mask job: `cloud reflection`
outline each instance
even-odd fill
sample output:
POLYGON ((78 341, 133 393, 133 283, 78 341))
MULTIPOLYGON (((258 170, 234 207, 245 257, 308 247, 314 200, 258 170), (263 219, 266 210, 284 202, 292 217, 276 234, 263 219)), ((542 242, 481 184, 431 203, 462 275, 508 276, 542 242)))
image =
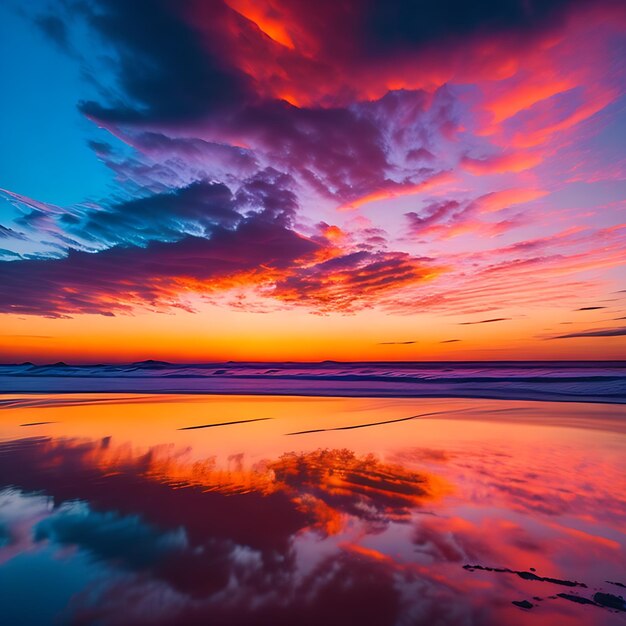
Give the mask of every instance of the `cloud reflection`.
MULTIPOLYGON (((4 492, 14 501, 29 501, 31 492, 45 493, 54 506, 30 520, 33 547, 47 542, 61 549, 73 547, 85 552, 108 573, 105 586, 84 591, 72 600, 70 623, 123 623, 131 614, 133 623, 197 623, 211 614, 221 623, 287 623, 310 611, 312 623, 333 623, 333 617, 345 613, 346 618, 358 603, 362 623, 393 624, 401 603, 393 569, 349 550, 322 550, 319 559, 299 555, 298 541, 316 541, 345 531, 351 523, 363 523, 370 533, 374 524, 380 533, 388 523, 409 521, 410 510, 441 496, 446 491, 442 480, 346 450, 319 450, 308 453, 289 453, 247 468, 244 459, 232 459, 231 470, 221 470, 212 459, 194 462, 167 446, 137 453, 108 439, 94 440, 31 438, 0 444, 0 472, 4 486, 17 491, 4 492), (157 592, 168 599, 160 616, 138 603, 138 596, 157 592), (233 605, 223 595, 232 594, 240 601, 233 605), (280 597, 293 597, 286 604, 280 597)), ((14 533, 10 525, 5 534, 10 544, 14 533)))
MULTIPOLYGON (((35 437, 0 443, 0 470, 2 494, 0 512, 0 558, 52 549, 56 559, 74 559, 76 554, 86 555, 98 575, 78 586, 61 618, 63 623, 80 624, 246 624, 354 624, 385 626, 412 624, 500 624, 518 610, 510 601, 518 599, 512 585, 531 584, 522 575, 517 582, 484 582, 482 570, 471 574, 463 569, 464 562, 500 563, 512 567, 531 554, 543 574, 531 580, 544 593, 552 578, 551 561, 566 546, 573 564, 580 555, 561 542, 563 529, 554 520, 548 534, 504 518, 470 519, 446 512, 445 502, 456 497, 450 484, 422 467, 429 464, 469 469, 465 458, 439 450, 409 449, 394 462, 338 448, 288 452, 272 459, 252 462, 243 454, 229 457, 226 467, 213 457, 195 460, 189 452, 168 445, 138 450, 107 437, 97 440, 35 437)), ((551 603, 542 608, 544 617, 555 620, 581 609, 574 603, 551 603)), ((481 476, 491 461, 514 465, 512 460, 486 455, 470 459, 472 475, 481 476)), ((601 559, 620 548, 608 541, 595 543, 594 554, 601 559)), ((493 486, 492 504, 508 496, 501 483, 493 486)), ((585 550, 593 537, 582 532, 576 537, 585 550)), ((602 606, 590 606, 600 619, 609 615, 602 606)))

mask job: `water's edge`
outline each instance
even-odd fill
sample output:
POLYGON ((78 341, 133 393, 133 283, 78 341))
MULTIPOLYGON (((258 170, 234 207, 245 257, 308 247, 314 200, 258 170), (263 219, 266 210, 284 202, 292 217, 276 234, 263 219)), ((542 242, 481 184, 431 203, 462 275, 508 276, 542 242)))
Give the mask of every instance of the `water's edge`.
POLYGON ((159 393, 273 395, 304 396, 430 398, 472 398, 626 404, 626 361, 589 362, 412 363, 408 362, 354 363, 227 363, 182 365, 151 361, 123 365, 72 366, 62 363, 41 366, 30 364, 0 365, 0 393, 159 393))

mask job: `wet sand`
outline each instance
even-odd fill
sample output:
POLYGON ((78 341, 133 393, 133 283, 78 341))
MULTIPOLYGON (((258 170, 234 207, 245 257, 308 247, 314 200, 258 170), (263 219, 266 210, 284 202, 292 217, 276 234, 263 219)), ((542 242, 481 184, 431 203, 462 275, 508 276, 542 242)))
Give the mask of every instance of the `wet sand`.
POLYGON ((626 536, 626 407, 622 405, 499 400, 110 394, 0 395, 0 598, 6 623, 155 624, 254 624, 491 625, 510 624, 608 625, 625 623, 626 536))

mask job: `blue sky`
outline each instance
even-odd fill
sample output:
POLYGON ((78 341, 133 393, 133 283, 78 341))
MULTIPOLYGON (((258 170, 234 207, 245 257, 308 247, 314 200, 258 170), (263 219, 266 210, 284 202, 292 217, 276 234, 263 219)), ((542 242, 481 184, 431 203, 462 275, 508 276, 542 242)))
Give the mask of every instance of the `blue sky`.
POLYGON ((37 3, 28 2, 28 10, 32 15, 28 16, 7 3, 0 4, 0 58, 4 59, 2 69, 4 89, 0 119, 0 186, 9 190, 61 206, 77 203, 89 198, 101 198, 111 191, 112 174, 95 156, 87 144, 87 139, 110 138, 110 134, 97 128, 78 111, 77 102, 93 95, 94 88, 82 78, 80 65, 76 59, 61 51, 55 43, 33 24, 32 16, 37 14, 37 3))

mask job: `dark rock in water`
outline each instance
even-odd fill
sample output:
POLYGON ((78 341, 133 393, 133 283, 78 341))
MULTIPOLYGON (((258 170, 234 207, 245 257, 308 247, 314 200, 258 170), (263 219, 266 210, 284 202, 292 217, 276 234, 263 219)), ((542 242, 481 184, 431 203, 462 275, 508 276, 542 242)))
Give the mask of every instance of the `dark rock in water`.
POLYGON ((588 598, 576 595, 564 593, 560 593, 556 596, 580 604, 588 604, 595 605, 596 603, 588 598))
POLYGON ((528 601, 526 600, 522 600, 524 601, 512 601, 512 605, 513 604, 523 609, 532 609, 534 605, 528 601))
POLYGON ((612 609, 624 612, 626 612, 626 601, 620 596, 616 596, 612 594, 596 592, 593 597, 595 602, 599 605, 612 609))

